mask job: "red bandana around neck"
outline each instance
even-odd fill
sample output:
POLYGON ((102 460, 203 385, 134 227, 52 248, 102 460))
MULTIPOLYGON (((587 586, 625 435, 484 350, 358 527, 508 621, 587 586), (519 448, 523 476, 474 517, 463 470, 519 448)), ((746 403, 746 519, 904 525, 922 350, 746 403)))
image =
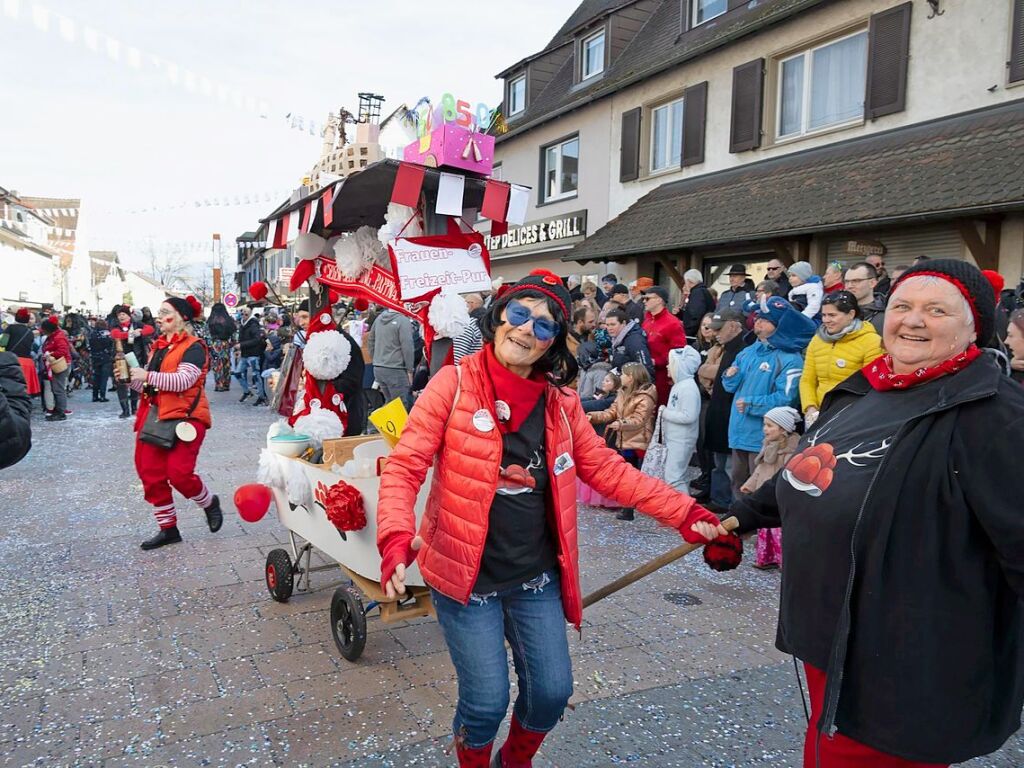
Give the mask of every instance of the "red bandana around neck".
POLYGON ((169 338, 162 334, 158 338, 153 345, 156 350, 164 349, 182 341, 188 336, 187 331, 182 331, 173 335, 169 338))
POLYGON ((893 372, 891 355, 885 354, 867 365, 861 371, 875 390, 882 391, 907 389, 943 376, 955 373, 966 367, 983 353, 976 345, 972 344, 965 351, 934 366, 920 368, 909 374, 897 374, 893 372))
POLYGON ((495 411, 498 417, 498 426, 502 433, 516 432, 532 411, 546 387, 547 383, 543 374, 535 372, 528 378, 522 378, 506 368, 497 360, 492 342, 484 345, 483 351, 486 371, 492 383, 496 400, 495 411), (503 408, 497 405, 498 400, 508 406, 507 418, 503 408))

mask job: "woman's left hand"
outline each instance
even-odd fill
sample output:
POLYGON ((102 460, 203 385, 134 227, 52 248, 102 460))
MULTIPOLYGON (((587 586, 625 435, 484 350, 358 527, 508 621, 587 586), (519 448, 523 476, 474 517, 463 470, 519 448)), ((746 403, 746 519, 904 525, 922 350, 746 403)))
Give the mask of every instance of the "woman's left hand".
POLYGON ((708 522, 698 521, 691 526, 691 531, 701 536, 708 541, 711 541, 722 535, 727 535, 728 531, 720 524, 714 525, 708 522))
POLYGON ((137 367, 130 370, 130 377, 133 382, 144 384, 147 382, 148 376, 148 371, 142 368, 137 367))

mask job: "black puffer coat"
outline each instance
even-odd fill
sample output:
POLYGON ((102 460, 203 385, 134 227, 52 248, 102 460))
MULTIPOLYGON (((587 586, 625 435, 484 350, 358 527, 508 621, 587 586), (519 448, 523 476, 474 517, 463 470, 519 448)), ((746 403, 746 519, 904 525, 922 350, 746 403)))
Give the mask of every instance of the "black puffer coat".
POLYGON ((750 344, 754 337, 750 334, 741 332, 737 337, 724 345, 722 358, 713 386, 705 417, 704 449, 720 453, 730 453, 728 434, 729 422, 734 394, 725 390, 722 384, 722 378, 726 370, 732 365, 737 355, 750 344))

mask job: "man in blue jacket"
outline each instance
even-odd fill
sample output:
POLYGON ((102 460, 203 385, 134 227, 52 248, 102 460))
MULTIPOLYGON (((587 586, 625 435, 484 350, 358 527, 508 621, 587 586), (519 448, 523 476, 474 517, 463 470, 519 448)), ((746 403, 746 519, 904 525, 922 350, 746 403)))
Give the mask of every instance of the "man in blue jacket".
POLYGON ((763 444, 763 416, 773 407, 798 405, 800 380, 803 364, 803 353, 816 331, 815 322, 798 311, 786 300, 773 295, 755 306, 754 331, 758 341, 737 355, 733 365, 723 374, 722 383, 725 390, 735 394, 729 421, 729 446, 732 450, 732 485, 734 497, 739 496, 739 489, 753 473, 756 457, 763 444))

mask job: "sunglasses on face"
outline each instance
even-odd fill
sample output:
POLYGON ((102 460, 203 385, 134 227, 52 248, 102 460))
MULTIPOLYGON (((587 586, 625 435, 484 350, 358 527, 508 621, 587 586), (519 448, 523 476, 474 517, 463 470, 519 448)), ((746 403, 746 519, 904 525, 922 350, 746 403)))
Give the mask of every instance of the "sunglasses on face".
POLYGON ((560 324, 546 317, 533 316, 529 308, 517 301, 511 300, 506 307, 506 319, 509 324, 515 327, 519 327, 533 320, 533 335, 540 341, 548 341, 554 339, 560 331, 560 324))
POLYGON ((767 271, 778 271, 782 269, 783 268, 778 266, 772 267, 774 266, 768 266, 770 267, 766 267, 767 271))

